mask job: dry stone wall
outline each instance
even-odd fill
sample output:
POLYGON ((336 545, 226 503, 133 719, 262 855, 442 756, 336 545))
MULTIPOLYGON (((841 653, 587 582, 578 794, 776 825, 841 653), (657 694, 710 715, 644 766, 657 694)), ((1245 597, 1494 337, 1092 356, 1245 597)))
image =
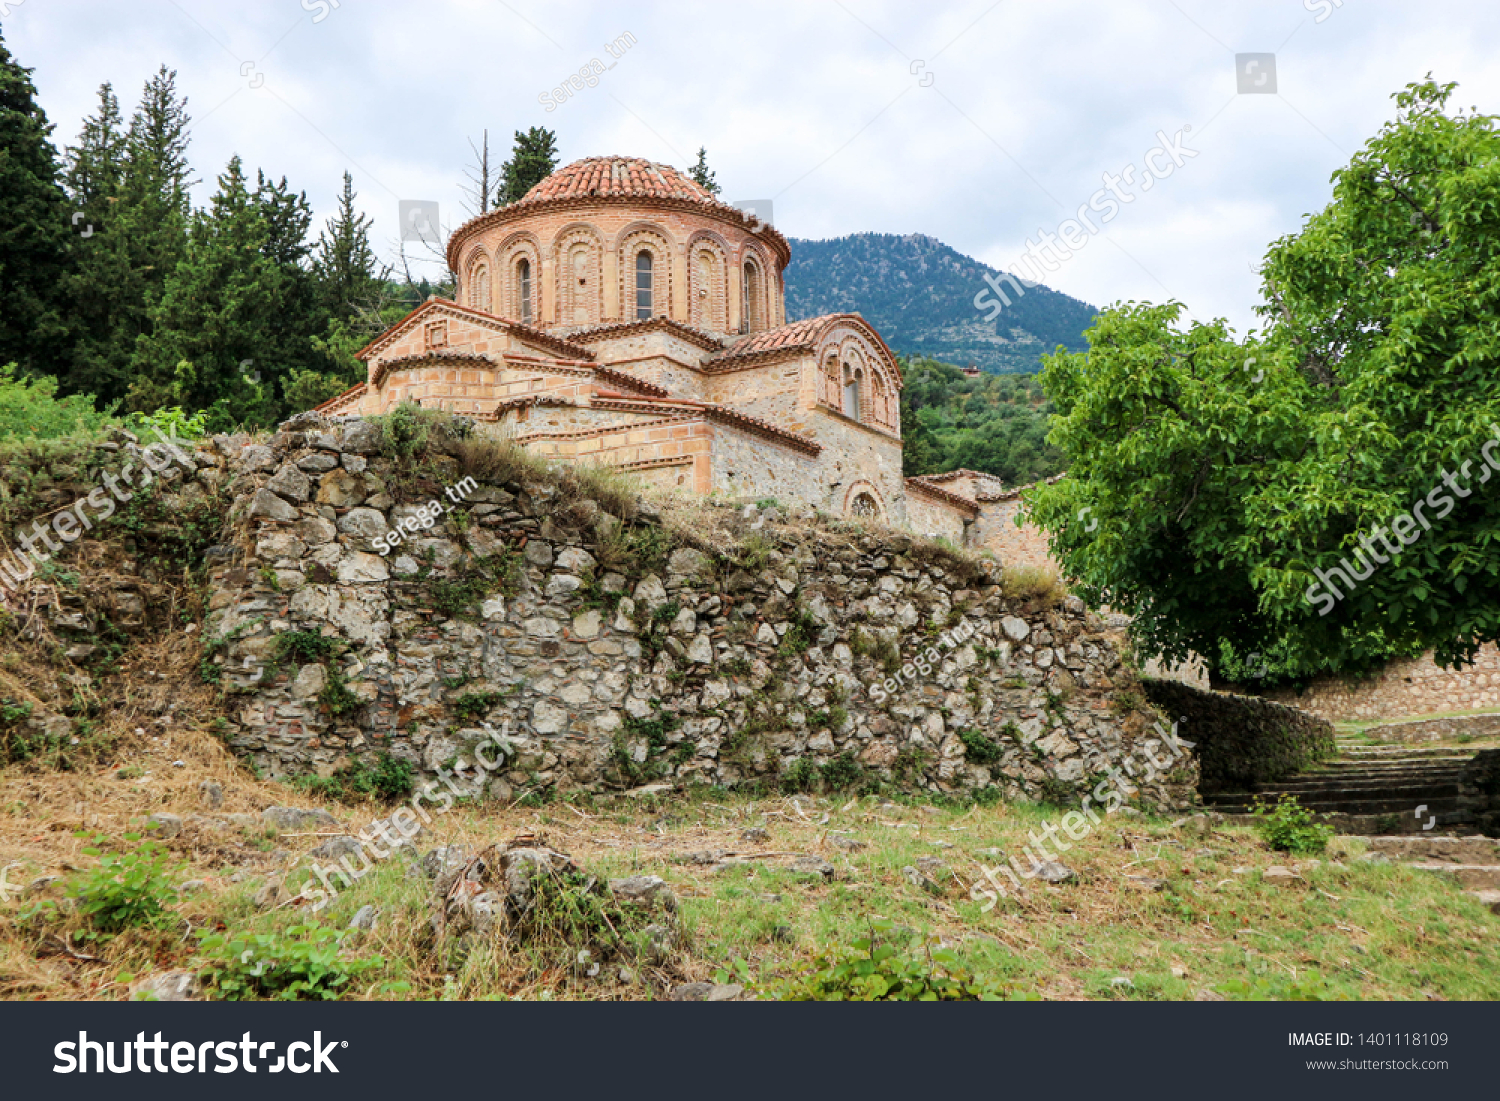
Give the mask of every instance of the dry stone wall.
MULTIPOLYGON (((1152 715, 1100 620, 1073 599, 1051 607, 1004 598, 995 564, 958 558, 911 536, 767 510, 695 506, 708 534, 670 536, 647 503, 606 510, 572 484, 535 476, 467 487, 460 504, 386 555, 377 553, 392 531, 464 475, 454 459, 433 455, 417 481, 397 477, 374 422, 308 416, 291 421, 268 445, 219 437, 214 446, 239 474, 235 546, 216 558, 205 642, 234 700, 231 744, 270 775, 324 774, 388 753, 471 794, 509 800, 530 792, 619 789, 649 782, 845 786, 873 779, 937 793, 993 788, 1012 798, 1067 798, 1094 788, 1112 763, 1157 747, 1152 715), (477 769, 473 756, 492 731, 513 740, 515 751, 496 772, 477 769)), ((1198 770, 1188 758, 1141 789, 1143 802, 1172 806, 1191 800, 1198 770)))

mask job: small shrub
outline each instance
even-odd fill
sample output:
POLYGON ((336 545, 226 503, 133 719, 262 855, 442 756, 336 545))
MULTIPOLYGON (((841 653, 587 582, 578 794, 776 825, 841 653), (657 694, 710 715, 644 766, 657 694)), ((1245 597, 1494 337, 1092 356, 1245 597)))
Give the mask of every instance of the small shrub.
POLYGON ((1002 751, 998 745, 978 730, 966 729, 959 732, 958 736, 965 748, 966 759, 976 764, 986 766, 998 763, 1002 757, 1002 751))
POLYGON ((505 693, 498 691, 486 691, 465 693, 457 697, 451 705, 451 711, 461 720, 472 721, 482 718, 488 711, 505 697, 505 693))
POLYGON ((1274 850, 1297 854, 1318 854, 1323 852, 1334 833, 1333 826, 1316 821, 1313 812, 1301 806, 1293 795, 1283 793, 1274 808, 1268 807, 1261 798, 1256 799, 1253 811, 1256 820, 1255 827, 1264 842, 1274 850))
POLYGON ((360 705, 361 701, 348 687, 343 673, 335 667, 330 666, 326 670, 326 679, 324 688, 320 692, 318 698, 320 704, 332 715, 336 717, 350 713, 360 705))
POLYGON ((302 664, 320 663, 338 654, 343 646, 342 640, 308 631, 287 631, 276 635, 273 645, 273 659, 278 662, 289 660, 302 664))
POLYGON ((1051 567, 1015 566, 1002 571, 1001 585, 1002 593, 1006 598, 1016 600, 1036 600, 1048 607, 1056 604, 1066 595, 1058 572, 1051 567))
POLYGON ((303 776, 294 782, 309 793, 351 803, 371 799, 391 803, 408 799, 415 787, 413 768, 410 762, 383 751, 372 761, 359 758, 327 777, 303 776))
POLYGON ((894 945, 880 941, 894 932, 894 922, 884 918, 872 921, 870 935, 854 942, 851 949, 831 948, 819 954, 806 969, 773 985, 769 993, 780 1001, 990 1001, 1014 999, 1017 995, 1014 989, 978 976, 961 965, 955 953, 947 949, 929 949, 921 956, 903 954, 894 945))
MULTIPOLYGON (((172 874, 177 869, 161 844, 149 840, 140 843, 134 850, 120 853, 104 852, 99 846, 105 839, 100 835, 82 852, 99 858, 96 867, 76 874, 66 889, 90 929, 83 937, 113 937, 129 929, 159 929, 170 925, 174 919, 168 908, 175 899, 172 874)), ((126 834, 126 841, 139 841, 139 834, 126 834)))
POLYGON ((832 791, 842 791, 851 789, 862 783, 866 777, 865 769, 852 751, 846 751, 823 765, 820 770, 821 778, 826 789, 832 791))
POLYGON ((273 999, 278 1000, 336 1000, 354 978, 385 963, 382 957, 359 960, 346 959, 341 950, 341 937, 336 931, 316 925, 295 925, 283 931, 260 934, 211 933, 203 937, 200 946, 207 960, 199 973, 212 991, 223 1000, 273 999))

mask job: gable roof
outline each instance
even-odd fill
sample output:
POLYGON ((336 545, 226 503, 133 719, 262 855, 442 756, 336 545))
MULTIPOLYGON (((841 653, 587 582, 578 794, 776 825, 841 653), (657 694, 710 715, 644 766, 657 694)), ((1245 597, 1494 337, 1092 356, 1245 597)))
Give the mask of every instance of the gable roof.
POLYGON ((512 333, 525 343, 544 349, 562 358, 578 360, 592 360, 595 354, 586 347, 552 335, 540 329, 446 299, 432 295, 357 352, 355 357, 367 361, 430 314, 441 314, 465 318, 496 331, 512 333))
POLYGON ((878 332, 859 313, 836 313, 798 321, 742 337, 719 354, 708 357, 703 361, 703 369, 708 372, 729 370, 815 352, 832 330, 841 325, 852 328, 860 332, 883 358, 897 390, 902 389, 902 378, 895 357, 878 332))

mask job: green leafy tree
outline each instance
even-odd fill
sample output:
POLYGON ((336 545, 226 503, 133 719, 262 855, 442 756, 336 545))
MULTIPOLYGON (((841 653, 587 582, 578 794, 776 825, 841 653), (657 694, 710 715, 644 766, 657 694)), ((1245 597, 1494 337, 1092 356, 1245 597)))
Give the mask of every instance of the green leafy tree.
POLYGON ((0 196, 4 197, 4 216, 0 220, 0 286, 3 290, 3 305, 0 309, 0 363, 14 361, 29 373, 54 372, 62 366, 70 337, 61 285, 69 262, 69 218, 56 151, 49 138, 53 128, 37 101, 30 70, 19 65, 0 39, 0 196))
POLYGON ((500 172, 501 180, 496 200, 498 205, 509 204, 518 200, 556 169, 558 161, 555 132, 539 127, 533 127, 525 132, 517 131, 511 158, 503 163, 500 172))
POLYGON ((208 208, 194 216, 185 257, 169 278, 160 300, 151 308, 151 332, 139 341, 133 365, 136 375, 129 392, 129 407, 143 412, 169 405, 208 411, 213 429, 238 424, 273 425, 284 408, 274 398, 279 382, 311 367, 315 352, 307 335, 320 327, 315 285, 305 264, 310 210, 303 195, 291 193, 284 180, 274 184, 259 175, 255 191, 250 190, 237 156, 219 179, 219 188, 208 208))
POLYGON ((1222 321, 1179 327, 1180 305, 1124 304, 1107 311, 1088 334, 1088 353, 1051 355, 1041 378, 1059 413, 1051 439, 1067 456, 1069 478, 1030 494, 1031 508, 1081 595, 1132 615, 1143 650, 1177 659, 1193 649, 1223 670, 1257 655, 1283 678, 1361 669, 1432 647, 1445 663, 1467 659, 1481 643, 1500 640, 1500 483, 1486 458, 1500 456, 1500 243, 1500 136, 1495 117, 1446 109, 1453 87, 1427 80, 1395 95, 1399 112, 1335 176, 1331 203, 1270 249, 1263 267, 1264 332, 1238 343, 1222 321))
POLYGON ((706 147, 699 147, 697 163, 689 169, 689 174, 692 179, 712 195, 717 196, 721 191, 721 186, 716 182, 715 175, 709 168, 706 161, 706 147))

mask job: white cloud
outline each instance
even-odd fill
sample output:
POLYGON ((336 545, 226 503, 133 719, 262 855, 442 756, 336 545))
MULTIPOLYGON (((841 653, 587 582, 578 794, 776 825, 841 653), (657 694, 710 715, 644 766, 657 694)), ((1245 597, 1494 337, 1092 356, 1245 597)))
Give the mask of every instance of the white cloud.
POLYGON ((343 170, 351 171, 380 243, 395 242, 398 198, 438 199, 448 224, 460 222, 467 140, 487 127, 502 160, 512 131, 539 124, 558 130, 564 159, 615 152, 687 165, 704 144, 728 198, 775 198, 778 226, 793 236, 924 232, 991 263, 1008 262, 1039 227, 1053 228, 1100 186, 1100 174, 1140 160, 1158 131, 1192 125, 1198 157, 1133 204, 1055 278, 1056 287, 1095 303, 1180 296, 1197 317, 1227 316, 1241 332, 1252 324, 1257 282, 1251 268, 1268 244, 1328 201, 1330 174, 1393 113, 1389 94, 1427 74, 1460 82, 1460 102, 1500 113, 1500 11, 1480 0, 1455 0, 1434 12, 1394 0, 1348 0, 1320 23, 1300 1, 1024 4, 971 0, 952 7, 888 2, 688 4, 451 0, 422 5, 345 0, 314 25, 319 0, 236 5, 190 0, 123 5, 111 0, 25 0, 4 23, 7 45, 34 75, 60 145, 72 141, 101 81, 113 82, 127 112, 159 63, 177 70, 195 122, 191 154, 204 200, 231 154, 308 192, 320 219, 331 212, 343 170), (1233 53, 1276 51, 1280 96, 1235 96, 1233 53), (615 67, 550 114, 537 97, 596 56, 615 67), (637 42, 615 60, 603 46, 628 31, 637 42))

